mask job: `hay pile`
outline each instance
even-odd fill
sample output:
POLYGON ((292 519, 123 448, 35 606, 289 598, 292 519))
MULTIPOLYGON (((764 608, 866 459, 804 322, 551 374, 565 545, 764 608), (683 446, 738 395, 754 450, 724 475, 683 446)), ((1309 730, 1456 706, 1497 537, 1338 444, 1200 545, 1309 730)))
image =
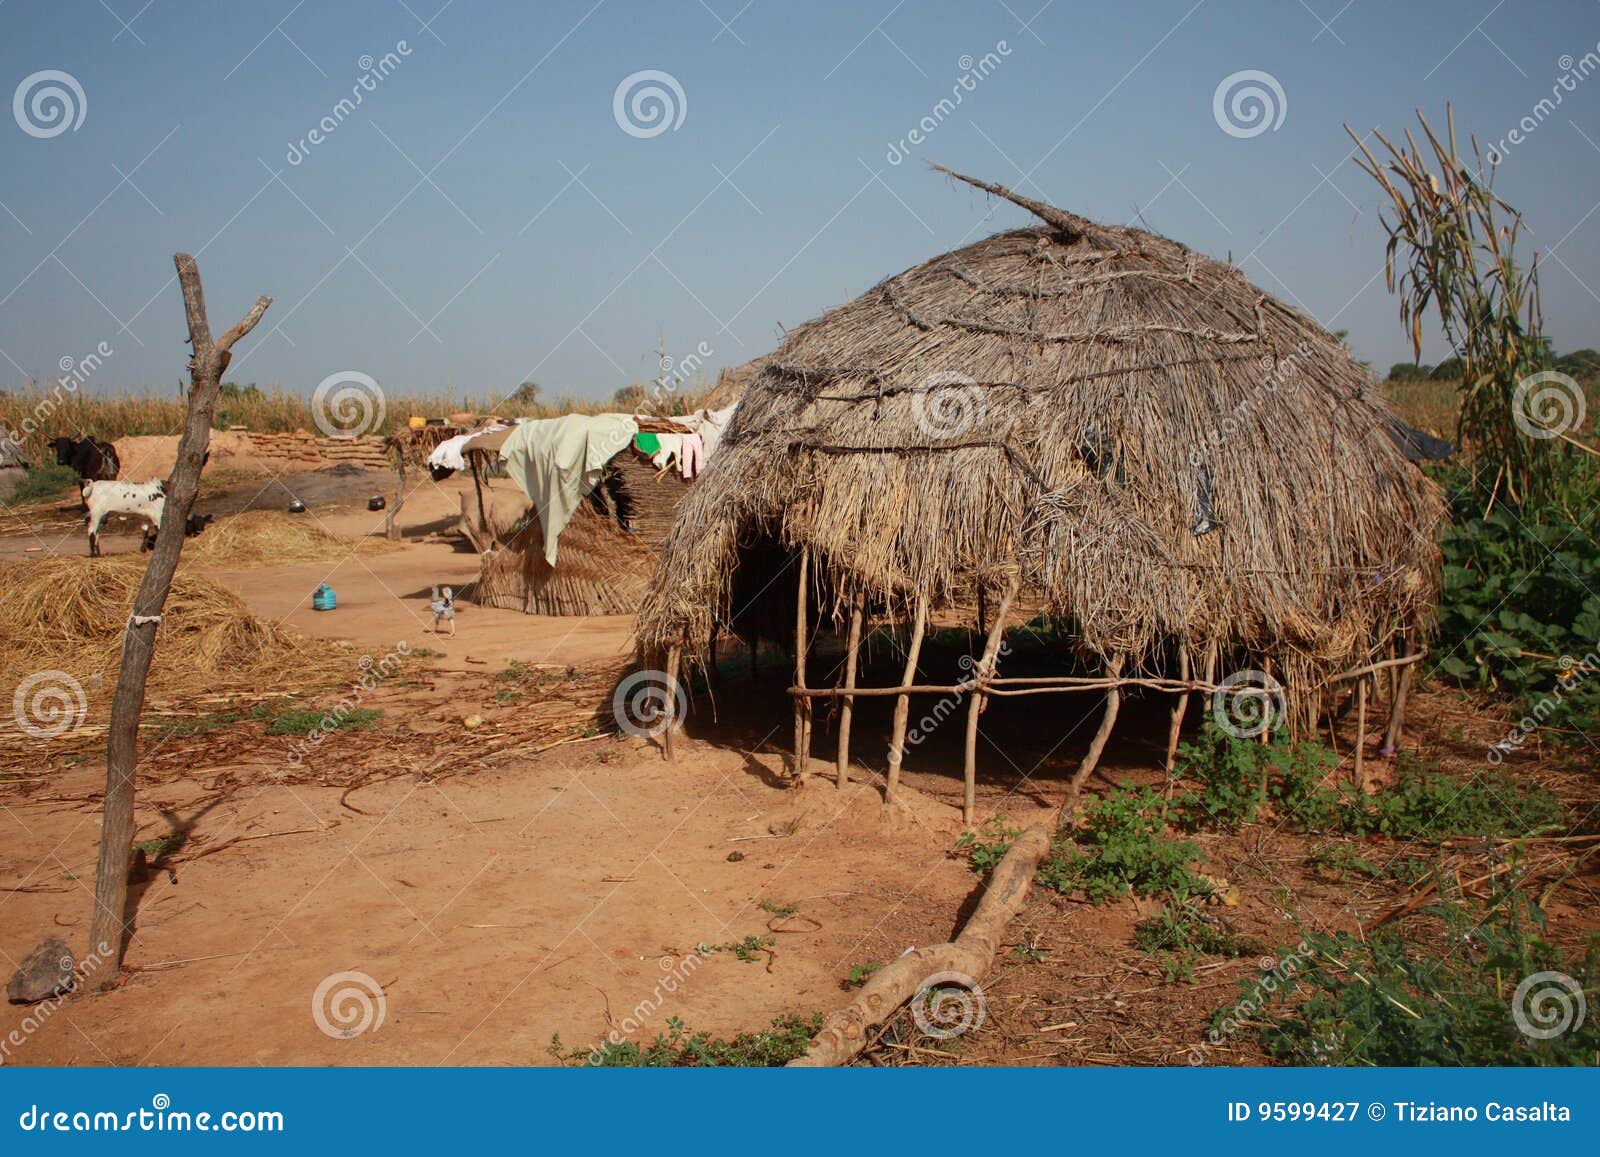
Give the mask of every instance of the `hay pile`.
MULTIPOLYGON (((147 560, 137 555, 97 559, 53 558, 0 567, 0 579, 10 594, 7 628, 0 636, 0 685, 11 686, 26 675, 44 669, 65 670, 81 683, 115 679, 126 624, 147 560)), ((151 674, 151 684, 172 688, 200 682, 213 687, 223 682, 262 684, 316 680, 350 661, 331 644, 309 639, 255 616, 239 596, 222 585, 180 570, 166 602, 151 674)))
POLYGON ((186 544, 182 556, 184 563, 197 563, 210 568, 248 568, 308 562, 328 562, 346 559, 353 553, 370 554, 387 552, 399 548, 401 544, 374 538, 363 538, 352 542, 331 534, 306 515, 294 516, 279 511, 253 510, 213 523, 200 536, 186 544))

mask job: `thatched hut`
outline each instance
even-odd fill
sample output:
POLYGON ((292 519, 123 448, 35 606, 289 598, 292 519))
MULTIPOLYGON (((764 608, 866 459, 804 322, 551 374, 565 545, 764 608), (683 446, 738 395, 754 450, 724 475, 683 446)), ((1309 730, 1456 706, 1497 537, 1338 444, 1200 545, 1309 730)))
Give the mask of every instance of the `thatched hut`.
POLYGON ((639 617, 638 641, 645 656, 693 661, 720 628, 772 637, 780 620, 796 646, 796 772, 809 766, 811 705, 819 697, 841 700, 839 777, 848 775, 850 702, 864 695, 898 696, 887 773, 893 794, 910 694, 968 691, 967 812, 970 819, 976 720, 988 696, 1090 690, 1107 696, 1101 727, 1071 784, 1073 795, 1100 755, 1127 686, 1175 693, 1172 746, 1189 694, 1234 687, 1221 676, 1249 668, 1259 694, 1283 698, 1292 727, 1313 726, 1336 689, 1353 687, 1363 707, 1373 669, 1397 673, 1418 658, 1439 584, 1440 493, 1397 446, 1387 404, 1342 344, 1309 318, 1254 287, 1239 269, 1142 230, 1101 225, 1000 187, 960 178, 1027 209, 1042 221, 928 260, 791 332, 748 387, 717 458, 682 504, 639 617), (947 686, 918 686, 917 655, 930 615, 976 620, 987 609, 987 644, 966 677, 947 686), (1038 612, 1064 629, 1076 673, 1008 680, 997 670, 1004 630, 1038 612), (856 687, 855 647, 872 619, 912 628, 899 687, 856 687), (820 620, 839 628, 848 653, 839 686, 806 687, 805 653, 820 620))
MULTIPOLYGON (((509 430, 499 430, 476 437, 461 448, 474 480, 474 501, 464 498, 460 529, 481 553, 480 576, 469 593, 475 603, 547 615, 584 616, 627 614, 636 611, 670 530, 677 506, 693 486, 675 469, 662 471, 630 443, 611 458, 603 476, 560 534, 558 562, 547 563, 540 521, 527 497, 512 482, 496 489, 492 482, 509 430)), ((641 432, 684 434, 690 428, 675 419, 636 415, 641 432)))

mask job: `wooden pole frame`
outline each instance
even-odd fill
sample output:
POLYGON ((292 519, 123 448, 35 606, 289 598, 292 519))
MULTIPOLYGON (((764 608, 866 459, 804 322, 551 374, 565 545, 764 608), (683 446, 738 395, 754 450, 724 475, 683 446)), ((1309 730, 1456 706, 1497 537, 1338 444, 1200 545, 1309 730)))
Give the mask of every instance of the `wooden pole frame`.
POLYGON ((139 726, 149 669, 154 655, 158 628, 184 543, 184 529, 197 494, 221 380, 235 344, 253 330, 273 301, 262 295, 238 323, 213 341, 199 271, 193 255, 178 253, 174 258, 189 330, 191 388, 174 468, 166 484, 166 502, 154 550, 136 594, 125 634, 107 736, 106 781, 90 937, 91 949, 107 958, 98 983, 102 989, 117 986, 129 926, 126 909, 134 823, 134 802, 139 726))
POLYGON ((850 614, 841 705, 836 766, 837 787, 842 790, 848 785, 850 744, 854 697, 865 608, 865 594, 859 592, 852 600, 850 614))
MULTIPOLYGON (((1179 693, 1174 705, 1170 724, 1164 769, 1169 773, 1173 770, 1182 727, 1188 708, 1190 692, 1186 690, 1179 693)), ((1191 654, 1187 645, 1180 643, 1178 656, 1180 681, 1188 681, 1191 673, 1191 654)))
POLYGON ((1067 799, 1062 810, 1063 817, 1070 814, 1084 783, 1096 768, 1113 729, 1120 710, 1121 690, 1120 673, 1125 658, 1119 654, 1110 657, 1105 663, 1112 679, 1117 681, 1107 688, 1101 721, 1079 766, 1071 778, 1067 799))
POLYGON ((811 709, 810 694, 806 686, 806 669, 808 634, 807 628, 809 548, 802 546, 798 567, 795 638, 795 706, 793 776, 797 784, 803 786, 807 778, 809 767, 809 724, 811 709))
MULTIPOLYGON (((885 803, 894 801, 902 766, 910 703, 909 693, 899 693, 896 700, 885 788, 885 803)), ((915 678, 928 616, 928 599, 923 595, 918 601, 902 681, 902 685, 910 685, 915 678)))
POLYGON ((1020 586, 1020 580, 1013 578, 1003 596, 989 629, 984 651, 973 672, 973 688, 969 704, 964 747, 963 796, 963 822, 970 827, 975 819, 976 770, 976 744, 979 721, 984 705, 986 683, 993 675, 998 663, 998 655, 1009 611, 1020 586))
POLYGON ((387 513, 385 521, 385 536, 388 541, 399 541, 401 535, 397 520, 405 498, 405 468, 406 448, 400 443, 395 441, 396 467, 396 492, 394 501, 387 513))

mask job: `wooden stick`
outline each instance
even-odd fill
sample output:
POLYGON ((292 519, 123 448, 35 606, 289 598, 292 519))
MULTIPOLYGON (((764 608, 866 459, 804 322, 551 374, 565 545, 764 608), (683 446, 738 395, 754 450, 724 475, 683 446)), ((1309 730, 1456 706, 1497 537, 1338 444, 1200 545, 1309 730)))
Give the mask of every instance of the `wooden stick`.
MULTIPOLYGON (((1172 713, 1164 769, 1170 773, 1174 766, 1182 726, 1186 713, 1189 700, 1189 691, 1180 692, 1172 713)), ((1179 663, 1180 677, 1187 682, 1190 673, 1191 660, 1188 647, 1180 643, 1179 652, 1179 663)))
POLYGON ((799 560, 796 611, 795 642, 795 690, 798 694, 795 702, 794 757, 793 775, 797 782, 803 785, 807 776, 809 757, 809 727, 810 704, 806 692, 807 618, 809 549, 802 546, 799 560))
POLYGON ((829 1016, 804 1055, 789 1063, 791 1067, 825 1067, 845 1064, 862 1050, 868 1042, 868 1030, 884 1022, 917 993, 932 976, 953 971, 979 980, 990 967, 1009 923, 1021 909, 1040 863, 1049 853, 1050 837, 1042 827, 1033 827, 1021 833, 991 875, 972 917, 952 942, 913 950, 874 973, 851 1004, 829 1016))
MULTIPOLYGON (((1070 782, 1068 796, 1061 813, 1063 820, 1071 814, 1083 784, 1096 767, 1110 736, 1119 712, 1121 693, 1120 686, 1112 686, 1107 690, 1104 710, 1100 724, 1083 759, 1070 782)), ((1107 661, 1107 668, 1114 677, 1119 674, 1123 663, 1123 657, 1117 654, 1107 661)))
POLYGON ((391 541, 399 540, 400 534, 396 519, 403 501, 405 492, 405 448, 400 444, 395 442, 396 464, 396 497, 385 517, 385 538, 391 541))
POLYGON ((1407 700, 1415 669, 1414 665, 1407 665, 1400 672, 1398 685, 1393 702, 1388 725, 1380 752, 1384 756, 1392 756, 1397 752, 1401 739, 1407 700))
POLYGON ((1359 789, 1364 789, 1365 783, 1363 766, 1367 703, 1367 677, 1362 677, 1356 684, 1355 692, 1357 717, 1354 750, 1354 784, 1359 789))
POLYGON ((1020 578, 1013 578, 1002 598, 989 631, 984 651, 974 672, 976 685, 969 703, 964 752, 963 822, 970 827, 974 823, 975 809, 976 745, 979 721, 984 702, 983 681, 993 674, 998 658, 998 653, 1009 611, 1020 585, 1020 578))
POLYGON ((853 707, 853 692, 856 683, 859 651, 865 606, 865 594, 858 594, 852 602, 848 633, 842 701, 840 716, 836 773, 837 787, 842 790, 847 786, 849 779, 848 766, 853 707))
POLYGON ((189 329, 191 387, 175 464, 166 486, 166 501, 155 548, 137 592, 125 633, 107 740, 106 783, 90 939, 91 949, 110 961, 99 980, 101 989, 116 987, 125 949, 128 881, 134 831, 134 798, 140 716, 159 623, 184 544, 184 528, 196 497, 222 376, 231 360, 231 347, 255 327, 272 302, 260 296, 242 320, 213 342, 198 268, 193 257, 181 252, 174 257, 189 329))
POLYGON ((663 736, 664 754, 668 762, 676 762, 674 733, 677 728, 676 707, 678 688, 678 678, 680 663, 680 648, 675 645, 669 649, 666 663, 667 723, 663 736))
MULTIPOLYGON (((885 802, 892 802, 895 797, 902 765, 910 702, 909 694, 901 693, 896 700, 885 790, 885 802)), ((926 596, 921 596, 918 602, 902 680, 902 684, 909 685, 915 676, 927 620, 928 604, 926 596)))

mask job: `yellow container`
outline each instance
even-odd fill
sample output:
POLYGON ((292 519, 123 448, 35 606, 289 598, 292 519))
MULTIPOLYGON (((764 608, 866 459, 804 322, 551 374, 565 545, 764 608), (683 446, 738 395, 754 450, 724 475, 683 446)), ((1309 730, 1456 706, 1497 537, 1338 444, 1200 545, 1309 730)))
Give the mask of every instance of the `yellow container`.
POLYGON ((421 416, 412 415, 408 420, 408 426, 412 429, 423 429, 426 425, 426 419, 421 416))

